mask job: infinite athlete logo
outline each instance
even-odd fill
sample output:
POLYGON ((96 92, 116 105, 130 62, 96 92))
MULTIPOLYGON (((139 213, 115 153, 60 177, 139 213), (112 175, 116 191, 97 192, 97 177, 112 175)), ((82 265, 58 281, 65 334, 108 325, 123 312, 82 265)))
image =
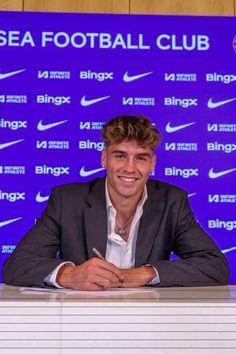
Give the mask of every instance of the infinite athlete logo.
POLYGON ((211 203, 236 203, 236 194, 208 194, 208 202, 211 203))

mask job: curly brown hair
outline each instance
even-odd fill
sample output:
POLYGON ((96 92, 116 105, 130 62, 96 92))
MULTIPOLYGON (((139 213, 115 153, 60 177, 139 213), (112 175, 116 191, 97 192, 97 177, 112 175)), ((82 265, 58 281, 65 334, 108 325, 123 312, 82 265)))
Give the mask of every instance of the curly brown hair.
POLYGON ((122 115, 111 119, 105 123, 102 129, 102 138, 106 148, 113 144, 119 144, 124 141, 136 140, 141 147, 148 147, 153 150, 159 145, 161 139, 161 135, 148 118, 144 116, 140 115, 122 115))

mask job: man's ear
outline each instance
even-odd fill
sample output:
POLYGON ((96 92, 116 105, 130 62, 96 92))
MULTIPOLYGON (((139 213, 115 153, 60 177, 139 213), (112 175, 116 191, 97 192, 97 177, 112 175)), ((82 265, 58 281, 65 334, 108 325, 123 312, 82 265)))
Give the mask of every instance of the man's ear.
POLYGON ((106 149, 103 149, 102 152, 101 159, 101 163, 102 167, 106 168, 106 164, 107 154, 106 149))
POLYGON ((151 158, 151 171, 149 172, 153 172, 155 168, 156 162, 156 155, 154 152, 151 158))

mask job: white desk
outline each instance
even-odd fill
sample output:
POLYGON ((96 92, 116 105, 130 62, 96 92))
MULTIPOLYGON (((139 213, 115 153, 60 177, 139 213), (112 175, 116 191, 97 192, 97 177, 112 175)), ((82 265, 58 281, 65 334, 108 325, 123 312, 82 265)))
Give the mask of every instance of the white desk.
POLYGON ((18 288, 0 284, 0 354, 25 354, 29 353, 52 354, 167 354, 196 354, 221 354, 236 353, 236 286, 185 288, 164 288, 156 289, 152 292, 142 292, 131 295, 116 294, 112 297, 98 297, 94 291, 89 295, 69 295, 53 293, 23 292, 18 288))

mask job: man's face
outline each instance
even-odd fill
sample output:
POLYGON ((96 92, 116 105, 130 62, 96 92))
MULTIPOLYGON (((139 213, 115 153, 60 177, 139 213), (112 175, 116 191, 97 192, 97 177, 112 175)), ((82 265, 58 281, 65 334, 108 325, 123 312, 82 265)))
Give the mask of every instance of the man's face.
POLYGON ((119 144, 110 146, 102 151, 102 165, 107 169, 107 180, 109 193, 114 199, 116 196, 128 198, 133 196, 136 197, 141 196, 145 184, 150 174, 154 169, 156 160, 156 156, 152 150, 147 147, 143 148, 138 145, 137 141, 134 140, 130 141, 124 141, 119 144))

